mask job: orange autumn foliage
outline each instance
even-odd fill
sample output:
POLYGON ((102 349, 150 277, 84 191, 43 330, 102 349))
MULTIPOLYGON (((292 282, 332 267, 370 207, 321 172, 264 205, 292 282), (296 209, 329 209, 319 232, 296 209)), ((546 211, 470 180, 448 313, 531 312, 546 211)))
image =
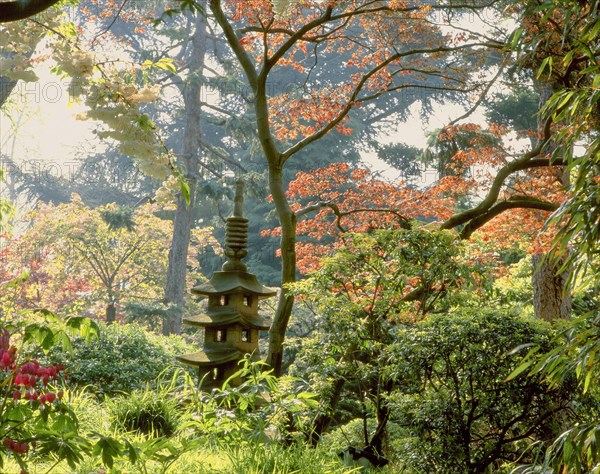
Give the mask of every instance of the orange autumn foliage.
MULTIPOLYGON (((478 230, 479 237, 486 242, 494 243, 498 248, 513 248, 518 247, 531 254, 549 252, 553 247, 553 241, 558 230, 557 224, 547 222, 551 212, 532 209, 512 209, 501 214, 487 223, 478 230)), ((518 195, 534 197, 559 205, 563 203, 567 197, 562 182, 562 168, 541 168, 529 170, 517 179, 512 186, 511 192, 518 195)), ((510 197, 509 191, 505 191, 502 197, 506 199, 510 197)))
MULTIPOLYGON (((315 133, 331 122, 343 111, 356 107, 398 87, 397 78, 410 75, 412 84, 433 77, 450 87, 460 82, 467 84, 473 68, 452 68, 448 78, 444 72, 438 73, 441 59, 452 55, 451 49, 463 47, 470 41, 474 43, 479 40, 476 33, 461 31, 450 34, 431 21, 432 11, 443 6, 396 1, 375 2, 354 0, 349 2, 308 0, 294 2, 285 15, 276 15, 269 0, 212 0, 218 3, 236 31, 239 44, 258 66, 291 68, 303 74, 307 80, 293 88, 288 84, 274 84, 268 101, 271 130, 276 139, 287 142, 300 140, 315 133), (318 73, 327 57, 344 57, 344 64, 338 75, 324 77, 318 73), (355 95, 357 87, 362 93, 355 95)), ((352 131, 347 121, 343 120, 334 127, 341 133, 347 134, 352 131)), ((469 53, 474 60, 484 52, 474 47, 469 53)))
MULTIPOLYGON (((469 150, 458 151, 447 165, 452 174, 442 177, 425 189, 410 188, 403 182, 392 183, 383 181, 364 168, 352 168, 344 163, 333 164, 326 168, 298 174, 289 185, 288 198, 293 202, 292 209, 298 214, 297 234, 299 238, 296 246, 299 271, 306 273, 319 267, 321 258, 330 254, 340 246, 339 236, 346 231, 363 232, 378 228, 400 228, 412 220, 441 224, 456 212, 458 199, 469 195, 475 203, 488 191, 498 169, 510 161, 507 151, 499 146, 490 146, 487 141, 476 138, 471 141, 469 150)), ((519 247, 528 252, 535 253, 549 249, 556 229, 545 224, 551 212, 520 208, 507 210, 489 221, 476 231, 473 238, 497 250, 519 247)), ((515 173, 502 189, 497 202, 517 198, 531 198, 560 205, 566 197, 561 183, 562 169, 558 167, 539 167, 515 173)), ((447 130, 442 138, 451 140, 456 130, 447 130)), ((477 256, 490 261, 493 251, 477 256)), ((507 130, 495 127, 492 132, 502 134, 507 130)), ((477 131, 482 127, 469 125, 469 131, 477 131)), ((278 235, 280 229, 274 229, 267 234, 278 235)))
MULTIPOLYGON (((295 212, 302 214, 304 208, 325 203, 334 203, 339 220, 331 207, 323 206, 319 208, 314 216, 298 221, 297 232, 301 238, 297 245, 298 269, 304 273, 316 268, 321 257, 327 255, 339 245, 338 236, 343 231, 363 232, 376 228, 399 228, 409 220, 418 218, 429 221, 440 221, 450 217, 455 205, 455 198, 448 194, 448 188, 444 185, 434 186, 424 191, 408 188, 402 183, 393 184, 374 178, 369 170, 362 168, 352 168, 344 163, 336 163, 323 169, 298 174, 295 180, 290 183, 288 190, 288 198, 294 202, 292 207, 295 212)), ((265 233, 271 235, 279 235, 279 228, 265 233)))

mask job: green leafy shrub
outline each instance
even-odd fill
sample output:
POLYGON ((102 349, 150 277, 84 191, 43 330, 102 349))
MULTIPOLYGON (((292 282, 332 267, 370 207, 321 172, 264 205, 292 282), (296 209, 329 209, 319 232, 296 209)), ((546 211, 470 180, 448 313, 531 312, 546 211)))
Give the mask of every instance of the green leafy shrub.
POLYGON ((188 420, 184 427, 199 433, 215 445, 240 446, 250 443, 269 443, 274 440, 281 441, 285 444, 292 444, 296 436, 306 429, 308 415, 319 406, 314 393, 306 391, 306 383, 301 379, 290 377, 275 377, 272 370, 265 370, 265 362, 251 360, 251 355, 247 355, 239 363, 240 369, 224 382, 222 387, 213 389, 210 393, 199 392, 195 383, 189 384, 192 379, 188 376, 185 386, 186 392, 182 395, 188 408, 186 416, 188 420), (231 383, 238 378, 242 380, 240 385, 232 386, 231 383))
POLYGON ((77 387, 86 387, 91 391, 98 393, 130 392, 143 389, 148 383, 154 383, 162 372, 169 367, 176 367, 175 355, 184 353, 192 350, 181 337, 175 336, 166 337, 153 334, 136 325, 101 325, 99 336, 96 340, 88 341, 80 337, 73 341, 73 351, 69 353, 55 348, 50 354, 50 359, 55 363, 60 363, 69 368, 69 385, 77 387))
POLYGON ((109 400, 107 404, 111 417, 112 425, 120 431, 131 432, 136 432, 147 435, 170 437, 176 432, 179 423, 180 413, 180 408, 177 401, 168 393, 149 390, 143 391, 135 391, 125 396, 119 396, 109 400))
POLYGON ((551 386, 540 377, 519 377, 507 380, 508 376, 519 366, 522 360, 520 353, 512 354, 511 350, 524 344, 537 344, 546 349, 551 345, 552 330, 540 321, 490 309, 479 309, 431 317, 424 322, 397 330, 392 355, 390 376, 395 377, 398 389, 390 402, 394 420, 411 431, 412 438, 409 444, 416 454, 410 459, 416 471, 456 474, 477 474, 489 472, 502 472, 504 462, 523 460, 523 453, 530 441, 550 442, 562 422, 567 422, 564 414, 575 393, 575 384, 567 379, 559 385, 551 386))
POLYGON ((379 230, 363 234, 345 234, 344 243, 335 254, 323 260, 321 268, 302 281, 288 287, 315 312, 313 334, 301 341, 301 348, 290 373, 309 374, 312 388, 320 394, 321 406, 309 435, 313 444, 318 443, 321 435, 333 424, 345 423, 354 418, 369 416, 377 418, 377 427, 364 442, 378 452, 383 452, 386 426, 389 420, 388 398, 394 387, 394 381, 389 375, 389 350, 394 342, 394 328, 402 324, 422 318, 433 311, 438 312, 446 310, 463 301, 465 293, 472 293, 478 273, 466 264, 464 245, 452 231, 406 230, 379 230))

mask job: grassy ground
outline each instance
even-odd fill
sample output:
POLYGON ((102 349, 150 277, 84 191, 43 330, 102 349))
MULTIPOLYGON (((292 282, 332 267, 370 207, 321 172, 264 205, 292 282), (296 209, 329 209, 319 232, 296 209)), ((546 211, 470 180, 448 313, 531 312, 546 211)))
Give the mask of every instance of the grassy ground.
MULTIPOLYGON (((160 474, 164 473, 175 474, 324 474, 334 473, 347 474, 354 472, 359 472, 359 468, 349 468, 342 465, 336 455, 323 449, 306 449, 302 447, 286 449, 274 445, 260 447, 243 447, 217 450, 208 448, 202 448, 184 454, 167 467, 153 461, 133 465, 126 461, 117 462, 111 470, 106 470, 97 459, 84 461, 74 470, 64 463, 56 465, 51 461, 31 463, 29 474, 42 474, 46 473, 59 474, 160 474)), ((21 470, 14 464, 9 464, 2 472, 9 474, 18 474, 21 470)), ((395 470, 393 466, 377 470, 378 473, 385 474, 402 471, 395 470)))
MULTIPOLYGON (((337 455, 340 449, 339 441, 326 441, 315 450, 299 443, 286 449, 276 442, 264 444, 238 443, 239 445, 229 446, 220 441, 216 444, 214 439, 200 439, 194 448, 180 455, 165 448, 159 453, 165 457, 163 463, 147 458, 147 453, 143 450, 138 451, 139 458, 135 464, 126 459, 116 459, 112 469, 104 468, 99 455, 92 458, 86 458, 74 469, 65 462, 57 463, 52 459, 30 459, 28 474, 229 474, 325 474, 358 472, 359 468, 350 468, 343 465, 337 455)), ((140 434, 119 432, 112 423, 111 404, 114 400, 99 400, 94 396, 83 391, 67 393, 65 397, 76 413, 80 424, 80 433, 88 434, 97 433, 108 436, 126 438, 135 446, 154 439, 140 434)), ((6 474, 20 474, 20 469, 15 462, 9 461, 0 471, 6 474)), ((176 444, 182 439, 190 436, 190 430, 178 432, 171 440, 176 444)), ((382 474, 404 472, 393 466, 376 471, 382 474)))

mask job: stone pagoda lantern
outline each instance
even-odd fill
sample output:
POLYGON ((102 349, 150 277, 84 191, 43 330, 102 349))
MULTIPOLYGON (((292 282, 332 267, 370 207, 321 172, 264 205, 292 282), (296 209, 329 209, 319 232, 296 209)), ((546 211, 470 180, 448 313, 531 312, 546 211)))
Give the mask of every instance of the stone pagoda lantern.
MULTIPOLYGON (((243 217, 243 181, 237 181, 233 215, 227 219, 226 230, 225 256, 229 259, 223 265, 221 271, 215 272, 208 282, 194 287, 191 292, 208 298, 206 313, 182 319, 184 324, 204 329, 203 349, 195 353, 177 356, 178 361, 199 368, 199 376, 204 388, 219 386, 238 369, 237 362, 247 354, 252 354, 252 358, 256 360, 260 359, 258 341, 260 331, 268 330, 270 325, 258 313, 258 300, 276 295, 276 291, 260 284, 255 276, 247 271, 247 267, 241 260, 247 255, 248 227, 248 220, 243 217)), ((233 385, 239 384, 242 380, 232 380, 233 385)))

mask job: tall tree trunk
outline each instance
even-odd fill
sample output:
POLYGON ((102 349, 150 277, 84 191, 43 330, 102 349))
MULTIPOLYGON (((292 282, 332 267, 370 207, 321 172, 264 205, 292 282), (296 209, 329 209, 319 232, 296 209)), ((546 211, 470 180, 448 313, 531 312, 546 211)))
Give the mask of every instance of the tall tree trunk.
POLYGON ((175 215, 173 237, 169 255, 167 278, 164 297, 164 303, 170 306, 175 310, 169 312, 169 316, 163 320, 162 331, 164 335, 181 333, 181 322, 185 304, 187 261, 191 230, 193 223, 192 213, 195 201, 195 190, 200 156, 199 156, 201 100, 200 95, 201 82, 199 78, 203 71, 206 49, 206 18, 199 13, 189 14, 194 16, 193 20, 194 28, 191 38, 191 48, 188 64, 188 74, 186 82, 183 88, 183 95, 185 110, 185 122, 183 138, 182 153, 178 162, 184 169, 182 170, 190 188, 189 203, 184 196, 179 196, 175 215))
POLYGON ((107 305, 105 311, 106 322, 109 324, 115 323, 116 319, 116 308, 115 303, 114 301, 110 301, 107 305))
MULTIPOLYGON (((568 271, 560 272, 561 262, 550 256, 539 253, 532 256, 533 270, 532 278, 534 313, 537 318, 549 321, 570 318, 572 306, 570 294, 566 291, 567 287, 568 271)), ((552 94, 551 84, 535 81, 535 86, 540 96, 539 101, 540 109, 552 94)), ((565 183, 569 176, 560 169, 561 176, 556 178, 565 183)), ((554 150, 551 142, 546 149, 546 153, 550 153, 554 150)), ((540 117, 538 124, 539 132, 543 129, 544 125, 540 117)))
POLYGON ((548 321, 552 321, 558 319, 568 319, 571 315, 571 298, 569 293, 565 292, 568 275, 566 272, 560 272, 561 262, 556 262, 552 260, 548 260, 543 254, 538 253, 532 256, 533 268, 533 276, 532 276, 534 312, 536 317, 548 321))
POLYGON ((288 202, 283 185, 283 175, 281 166, 269 166, 270 181, 270 189, 282 229, 280 245, 282 262, 282 284, 277 307, 269 333, 269 344, 267 362, 277 376, 281 376, 283 371, 283 356, 285 335, 293 307, 294 297, 286 290, 286 284, 296 282, 296 229, 297 219, 288 202))
POLYGON ((163 321, 162 331, 164 335, 177 334, 181 333, 181 324, 182 316, 185 306, 185 287, 187 267, 187 260, 192 221, 192 209, 194 198, 194 194, 193 183, 190 183, 190 200, 189 204, 183 196, 179 196, 175 215, 173 236, 170 250, 169 251, 169 262, 167 272, 167 277, 164 300, 166 304, 172 307, 167 316, 163 321))
POLYGON ((114 291, 114 281, 111 277, 106 284, 107 294, 107 303, 105 309, 105 319, 107 324, 113 324, 116 320, 116 305, 117 297, 114 291))

